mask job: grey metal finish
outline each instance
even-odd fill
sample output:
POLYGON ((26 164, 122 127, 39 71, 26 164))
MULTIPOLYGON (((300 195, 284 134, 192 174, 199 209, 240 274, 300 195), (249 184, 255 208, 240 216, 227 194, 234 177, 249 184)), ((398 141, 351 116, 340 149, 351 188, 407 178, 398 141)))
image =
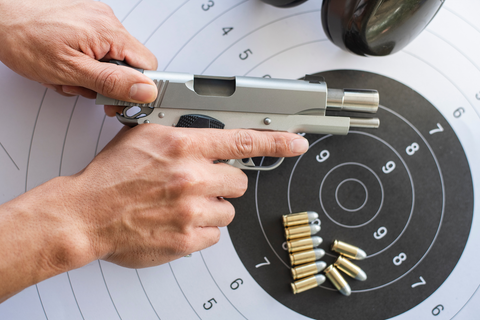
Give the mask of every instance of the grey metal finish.
MULTIPOLYGON (((202 114, 213 118, 225 124, 225 130, 238 128, 324 134, 346 135, 351 127, 376 128, 380 125, 378 118, 355 118, 326 115, 327 108, 342 111, 375 113, 378 108, 379 98, 377 90, 328 89, 324 81, 312 81, 246 77, 225 77, 199 76, 183 73, 144 71, 156 84, 158 91, 157 100, 147 104, 139 104, 111 99, 98 94, 96 104, 125 106, 122 115, 116 114, 119 121, 129 126, 145 123, 155 123, 174 127, 182 116, 192 114, 202 114)), ((277 167, 282 160, 268 167, 257 167, 252 161, 230 160, 226 162, 242 169, 269 170, 277 167)))

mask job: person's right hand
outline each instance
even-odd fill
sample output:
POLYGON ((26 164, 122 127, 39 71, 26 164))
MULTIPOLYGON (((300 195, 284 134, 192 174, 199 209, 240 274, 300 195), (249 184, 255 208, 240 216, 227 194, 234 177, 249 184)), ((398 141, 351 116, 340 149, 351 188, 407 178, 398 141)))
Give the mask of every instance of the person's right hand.
POLYGON ((225 198, 235 198, 243 195, 247 187, 247 177, 241 170, 224 163, 213 163, 219 159, 240 159, 257 156, 287 157, 300 155, 309 149, 307 140, 296 134, 275 132, 262 132, 250 130, 229 130, 182 128, 167 127, 155 124, 144 124, 133 128, 122 130, 92 162, 88 167, 74 178, 78 187, 72 190, 72 203, 68 204, 74 211, 81 230, 86 230, 90 236, 93 251, 89 260, 100 258, 128 267, 145 267, 165 263, 212 245, 219 240, 220 232, 218 228, 228 225, 234 217, 234 208, 225 198))

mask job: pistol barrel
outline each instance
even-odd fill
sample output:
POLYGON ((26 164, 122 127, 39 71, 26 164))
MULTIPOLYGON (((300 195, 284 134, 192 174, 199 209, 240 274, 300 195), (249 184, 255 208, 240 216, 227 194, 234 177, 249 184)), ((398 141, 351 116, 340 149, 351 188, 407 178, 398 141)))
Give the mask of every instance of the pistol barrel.
POLYGON ((380 124, 380 120, 377 118, 350 118, 350 127, 357 128, 370 128, 374 129, 378 128, 380 124))
POLYGON ((327 89, 327 109, 330 109, 340 111, 367 112, 365 113, 376 113, 378 109, 379 101, 379 96, 378 91, 374 90, 352 89, 327 89))

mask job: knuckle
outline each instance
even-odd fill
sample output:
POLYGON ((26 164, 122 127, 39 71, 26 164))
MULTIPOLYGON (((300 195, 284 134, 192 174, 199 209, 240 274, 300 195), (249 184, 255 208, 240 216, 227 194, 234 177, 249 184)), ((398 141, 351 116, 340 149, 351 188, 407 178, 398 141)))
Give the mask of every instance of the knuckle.
POLYGON ((226 226, 230 224, 233 220, 235 216, 235 210, 234 206, 230 203, 228 204, 230 204, 228 208, 229 209, 226 209, 224 214, 225 218, 225 220, 223 226, 226 226))
POLYGON ((233 147, 234 145, 235 150, 232 151, 240 158, 244 158, 249 156, 254 150, 254 139, 252 133, 246 130, 240 130, 235 133, 234 138, 234 142, 233 147))
POLYGON ((166 146, 169 150, 167 151, 174 156, 183 157, 187 155, 192 153, 192 149, 194 148, 194 144, 191 136, 185 133, 180 130, 173 130, 177 131, 170 134, 166 140, 168 141, 168 145, 166 146))
POLYGON ((178 235, 176 240, 173 254, 177 256, 184 256, 191 253, 194 250, 195 246, 195 238, 192 233, 184 233, 180 235, 178 235))
MULTIPOLYGON (((181 169, 176 171, 172 176, 173 180, 175 181, 171 191, 180 196, 185 195, 199 194, 200 190, 205 190, 206 183, 202 177, 196 171, 192 170, 185 169, 181 169)), ((183 201, 182 206, 182 210, 186 216, 187 215, 192 218, 195 213, 196 213, 195 209, 196 207, 187 201, 183 201)))
MULTIPOLYGON (((198 210, 195 205, 191 204, 189 201, 185 201, 178 204, 177 212, 178 218, 178 222, 180 226, 182 229, 189 225, 191 225, 191 222, 199 215, 198 210)), ((184 232, 186 231, 185 229, 184 232)))
POLYGON ((219 229, 217 228, 216 228, 212 235, 210 241, 211 239, 211 242, 209 246, 216 244, 219 242, 221 234, 219 229))
POLYGON ((95 7, 98 12, 103 13, 109 15, 114 15, 113 9, 107 4, 99 1, 97 3, 96 1, 94 5, 97 7, 95 7))
POLYGON ((240 171, 240 174, 237 175, 236 180, 236 181, 231 184, 235 186, 234 190, 233 197, 236 198, 243 196, 247 190, 248 186, 248 178, 244 172, 240 171))
POLYGON ((240 178, 240 183, 239 181, 241 196, 247 191, 248 185, 248 178, 246 174, 242 172, 242 174, 240 178))
POLYGON ((272 139, 272 148, 271 148, 274 154, 282 153, 287 151, 290 150, 289 144, 289 140, 284 136, 279 136, 281 137, 273 138, 272 139))
POLYGON ((95 80, 95 86, 99 92, 107 96, 111 96, 116 90, 117 86, 121 81, 121 73, 113 68, 106 68, 97 73, 97 76, 95 80))

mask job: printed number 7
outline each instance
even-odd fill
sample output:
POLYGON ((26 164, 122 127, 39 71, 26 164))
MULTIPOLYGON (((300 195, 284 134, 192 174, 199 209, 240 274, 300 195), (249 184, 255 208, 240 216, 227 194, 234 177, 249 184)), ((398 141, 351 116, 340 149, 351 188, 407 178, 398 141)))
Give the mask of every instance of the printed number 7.
POLYGON ((270 265, 270 263, 268 259, 266 258, 268 257, 264 257, 264 258, 266 262, 258 264, 254 267, 258 268, 266 265, 270 265))

